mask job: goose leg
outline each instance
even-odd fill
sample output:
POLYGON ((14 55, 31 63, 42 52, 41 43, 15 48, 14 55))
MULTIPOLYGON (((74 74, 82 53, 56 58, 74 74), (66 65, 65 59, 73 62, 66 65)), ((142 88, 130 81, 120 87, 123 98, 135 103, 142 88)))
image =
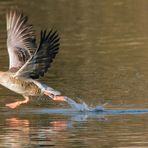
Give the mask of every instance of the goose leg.
POLYGON ((55 101, 66 101, 65 98, 65 96, 55 95, 51 93, 48 92, 50 91, 44 91, 44 93, 45 95, 50 97, 51 98, 55 101))
POLYGON ((13 109, 21 105, 22 104, 24 104, 28 102, 29 101, 29 97, 24 96, 25 100, 21 101, 18 101, 4 105, 6 106, 13 109))

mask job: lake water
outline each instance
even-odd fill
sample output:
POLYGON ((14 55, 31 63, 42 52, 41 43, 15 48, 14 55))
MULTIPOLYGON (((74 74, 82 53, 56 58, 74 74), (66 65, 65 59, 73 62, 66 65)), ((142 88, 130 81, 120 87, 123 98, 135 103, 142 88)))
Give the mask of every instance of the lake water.
POLYGON ((46 77, 42 81, 78 102, 82 101, 93 107, 104 104, 105 111, 93 111, 95 112, 73 110, 70 106, 65 103, 56 103, 46 98, 31 99, 27 105, 21 105, 18 109, 12 110, 5 107, 6 103, 21 99, 23 97, 12 92, 5 88, 0 87, 0 148, 36 148, 40 147, 69 148, 79 148, 83 147, 88 148, 148 148, 148 54, 148 0, 99 0, 34 0, 0 0, 0 66, 1 70, 7 70, 8 66, 8 57, 6 47, 6 24, 5 15, 6 11, 12 7, 17 7, 24 11, 29 17, 29 21, 33 24, 36 31, 38 42, 40 30, 45 28, 49 29, 54 28, 59 32, 61 39, 60 51, 46 77))

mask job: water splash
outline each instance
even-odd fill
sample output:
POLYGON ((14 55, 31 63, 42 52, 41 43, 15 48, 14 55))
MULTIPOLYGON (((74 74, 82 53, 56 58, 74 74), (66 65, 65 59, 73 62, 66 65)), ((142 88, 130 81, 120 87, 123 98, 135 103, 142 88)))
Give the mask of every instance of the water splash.
POLYGON ((91 111, 92 112, 105 111, 104 106, 103 104, 103 106, 99 106, 99 105, 93 108, 93 107, 88 106, 85 102, 79 103, 76 102, 72 99, 68 97, 65 97, 66 102, 73 108, 71 109, 74 109, 76 111, 80 111, 84 112, 85 111, 89 111, 90 112, 91 111))

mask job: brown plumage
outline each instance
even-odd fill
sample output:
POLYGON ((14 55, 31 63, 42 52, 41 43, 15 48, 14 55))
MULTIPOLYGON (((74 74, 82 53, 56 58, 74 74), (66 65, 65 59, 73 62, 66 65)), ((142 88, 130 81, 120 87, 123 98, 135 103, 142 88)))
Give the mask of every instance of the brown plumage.
POLYGON ((26 100, 22 101, 18 101, 13 103, 7 104, 5 105, 11 108, 15 108, 21 104, 23 103, 27 103, 29 100, 29 96, 37 96, 46 95, 50 97, 54 100, 57 100, 64 101, 64 96, 58 96, 60 93, 34 79, 37 79, 44 76, 48 69, 50 67, 53 60, 58 52, 60 43, 59 42, 59 37, 56 31, 51 30, 50 32, 45 31, 47 30, 41 31, 40 38, 40 42, 38 47, 37 48, 34 30, 32 25, 28 24, 28 17, 18 10, 12 10, 6 15, 7 25, 7 45, 9 57, 9 70, 6 72, 0 72, 0 84, 15 92, 20 94, 24 96, 26 100))

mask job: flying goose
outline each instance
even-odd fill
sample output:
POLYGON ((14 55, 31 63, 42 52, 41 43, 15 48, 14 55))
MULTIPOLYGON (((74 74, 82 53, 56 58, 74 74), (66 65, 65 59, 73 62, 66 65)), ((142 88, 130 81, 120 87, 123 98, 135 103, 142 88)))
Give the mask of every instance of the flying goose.
POLYGON ((9 57, 9 70, 5 72, 0 71, 0 84, 13 91, 17 93, 22 95, 25 99, 25 100, 6 104, 6 106, 13 109, 14 108, 18 107, 20 105, 28 102, 30 97, 33 96, 41 96, 45 95, 50 97, 51 98, 56 101, 65 101, 65 97, 60 95, 61 94, 57 91, 38 81, 39 78, 44 76, 48 69, 50 67, 53 60, 58 52, 60 43, 59 42, 59 37, 56 31, 50 30, 52 31, 48 32, 45 30, 41 31, 40 36, 40 42, 38 46, 36 44, 36 40, 34 32, 33 27, 32 25, 28 24, 28 17, 18 10, 11 10, 7 13, 6 17, 7 25, 7 45, 9 57))

